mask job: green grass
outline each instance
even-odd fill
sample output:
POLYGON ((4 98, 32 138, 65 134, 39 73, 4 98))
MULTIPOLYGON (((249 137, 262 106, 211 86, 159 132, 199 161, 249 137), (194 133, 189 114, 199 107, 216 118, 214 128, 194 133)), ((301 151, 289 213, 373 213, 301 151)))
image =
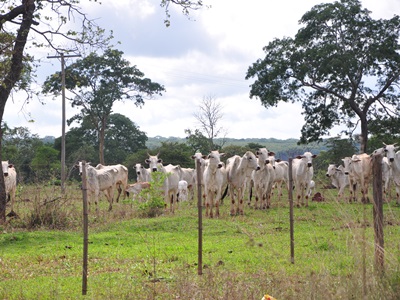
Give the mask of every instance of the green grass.
POLYGON ((203 274, 198 276, 198 233, 197 206, 193 203, 182 203, 174 215, 168 213, 155 218, 139 218, 139 208, 128 200, 115 204, 111 212, 107 211, 108 204, 101 200, 99 214, 91 212, 89 216, 89 236, 88 289, 86 296, 82 296, 82 274, 83 234, 80 225, 82 219, 80 193, 71 188, 64 199, 52 202, 51 206, 37 205, 56 198, 57 191, 38 192, 26 189, 26 194, 21 194, 15 208, 21 219, 11 221, 0 229, 0 299, 234 299, 261 299, 266 292, 278 299, 397 299, 400 292, 400 207, 393 202, 384 205, 385 273, 376 272, 374 265, 374 238, 372 212, 372 204, 365 205, 358 203, 347 204, 334 202, 335 190, 324 190, 325 202, 310 202, 309 207, 294 208, 294 229, 295 249, 294 264, 291 263, 290 248, 289 207, 287 201, 273 201, 271 210, 261 211, 246 207, 244 216, 230 217, 228 198, 221 207, 221 216, 217 219, 203 218, 203 274), (40 224, 35 227, 29 227, 33 210, 42 216, 42 221, 50 220, 50 226, 40 224))

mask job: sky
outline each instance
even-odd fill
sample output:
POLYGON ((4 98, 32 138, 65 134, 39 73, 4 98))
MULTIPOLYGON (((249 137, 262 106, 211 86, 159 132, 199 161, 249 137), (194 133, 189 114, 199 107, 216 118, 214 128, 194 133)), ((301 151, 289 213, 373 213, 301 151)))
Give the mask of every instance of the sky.
MULTIPOLYGON (((105 1, 101 4, 84 1, 83 10, 102 27, 107 30, 112 30, 115 38, 114 42, 121 42, 116 48, 124 52, 124 58, 128 60, 153 81, 162 84, 166 90, 164 94, 146 102, 142 109, 129 102, 116 101, 112 112, 123 114, 134 122, 136 126, 150 137, 160 136, 167 137, 185 137, 185 129, 194 129, 199 127, 194 114, 199 111, 202 100, 207 97, 211 97, 221 106, 222 117, 217 126, 224 128, 228 138, 275 138, 279 139, 300 138, 303 121, 301 104, 282 103, 272 108, 265 108, 257 98, 249 98, 250 86, 253 80, 245 80, 247 69, 258 59, 264 59, 264 53, 262 48, 275 38, 294 37, 300 27, 298 22, 302 16, 317 4, 334 1, 308 0, 295 0, 279 1, 257 0, 240 1, 224 0, 204 0, 204 4, 210 4, 211 8, 206 8, 190 13, 190 19, 183 15, 178 7, 170 5, 170 27, 164 26, 165 14, 164 9, 159 6, 161 0, 121 0, 117 1, 105 1)), ((12 128, 21 126, 29 129, 32 134, 37 134, 41 137, 49 136, 60 137, 62 132, 62 106, 61 96, 56 99, 41 97, 41 101, 31 100, 27 104, 25 95, 17 93, 7 102, 3 119, 12 128)), ((362 0, 362 6, 372 11, 372 17, 388 19, 400 13, 400 0, 362 0)), ((38 70, 38 83, 43 82, 48 75, 61 70, 61 62, 56 59, 45 59, 49 55, 57 54, 48 52, 34 55, 43 59, 38 70)), ((79 112, 67 103, 66 119, 79 112)), ((335 136, 344 128, 336 127, 330 131, 330 136, 335 136)), ((68 58, 66 64, 72 63, 74 59, 68 58)), ((79 126, 73 123, 71 127, 79 126)))

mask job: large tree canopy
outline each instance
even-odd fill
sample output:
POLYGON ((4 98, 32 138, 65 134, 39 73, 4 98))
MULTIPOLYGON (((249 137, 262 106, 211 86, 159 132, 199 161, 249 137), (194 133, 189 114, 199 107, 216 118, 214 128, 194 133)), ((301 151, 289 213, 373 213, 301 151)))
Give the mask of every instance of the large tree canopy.
POLYGON ((305 123, 301 130, 301 143, 320 141, 323 136, 329 134, 329 130, 336 125, 346 124, 351 134, 359 122, 361 129, 361 152, 367 152, 368 130, 368 122, 377 118, 390 118, 395 117, 400 108, 399 94, 400 58, 399 46, 400 20, 398 16, 386 20, 382 19, 376 20, 372 19, 368 10, 362 8, 359 0, 343 0, 332 3, 327 3, 314 6, 310 11, 304 14, 300 21, 301 27, 294 38, 287 37, 273 40, 264 49, 266 55, 264 59, 259 59, 247 70, 246 79, 257 78, 251 86, 250 97, 258 97, 266 108, 276 106, 280 101, 289 102, 302 102, 305 123))
MULTIPOLYGON (((81 112, 67 121, 70 123, 74 121, 80 122, 85 118, 89 119, 96 131, 99 141, 99 159, 100 163, 105 164, 104 155, 104 148, 107 125, 112 112, 114 102, 119 101, 132 100, 138 106, 142 106, 146 97, 150 98, 156 94, 161 95, 161 92, 165 90, 163 86, 144 77, 144 74, 135 66, 130 66, 130 62, 122 58, 123 52, 111 49, 107 49, 103 55, 92 53, 88 56, 72 64, 65 69, 65 76, 66 88, 73 92, 74 96, 71 100, 72 106, 77 106, 81 108, 81 112)), ((58 96, 61 90, 61 73, 57 72, 45 80, 43 91, 47 93, 51 92, 58 96)))

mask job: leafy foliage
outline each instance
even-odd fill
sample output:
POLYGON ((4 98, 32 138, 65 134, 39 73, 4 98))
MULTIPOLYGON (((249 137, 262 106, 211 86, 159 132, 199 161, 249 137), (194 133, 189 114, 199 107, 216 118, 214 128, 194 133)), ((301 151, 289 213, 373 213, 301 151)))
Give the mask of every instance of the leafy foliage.
MULTIPOLYGON (((81 108, 81 112, 68 120, 69 125, 74 121, 81 123, 85 121, 90 123, 98 139, 99 151, 99 159, 100 163, 105 164, 104 150, 106 134, 107 129, 114 102, 131 100, 139 107, 144 105, 144 98, 151 98, 156 94, 161 95, 161 92, 165 90, 160 84, 152 82, 149 78, 144 78, 144 74, 134 66, 130 66, 130 62, 122 58, 123 52, 111 49, 107 49, 101 56, 96 53, 92 53, 88 56, 67 67, 65 71, 66 88, 74 92, 75 97, 70 101, 73 107, 77 106, 81 108)), ((61 90, 61 73, 57 72, 46 79, 43 88, 43 93, 52 93, 56 96, 61 90)))
POLYGON ((400 72, 400 54, 399 49, 400 17, 396 16, 387 20, 375 20, 370 17, 370 11, 362 8, 359 0, 343 0, 316 5, 300 19, 302 26, 293 38, 275 39, 264 47, 265 58, 257 60, 247 71, 246 80, 256 76, 256 80, 251 86, 250 96, 259 98, 265 107, 276 106, 280 101, 289 102, 301 102, 305 119, 301 132, 301 143, 320 141, 322 136, 329 134, 329 129, 336 125, 345 124, 348 128, 347 134, 351 135, 357 124, 353 122, 354 118, 358 119, 361 125, 361 151, 367 151, 368 131, 368 122, 383 115, 387 118, 398 117, 400 91, 398 87, 400 72))

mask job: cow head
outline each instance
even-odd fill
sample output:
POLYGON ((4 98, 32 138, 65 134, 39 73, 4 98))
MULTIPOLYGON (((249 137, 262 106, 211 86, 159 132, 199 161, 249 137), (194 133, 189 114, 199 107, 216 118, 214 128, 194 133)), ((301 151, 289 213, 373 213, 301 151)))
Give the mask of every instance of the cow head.
POLYGON ((148 164, 149 164, 150 170, 153 172, 159 171, 159 168, 162 166, 163 160, 158 158, 159 152, 157 155, 153 156, 148 153, 149 157, 149 158, 144 161, 148 164))
POLYGON ((242 159, 242 163, 244 163, 251 169, 256 170, 260 170, 260 166, 259 166, 257 158, 253 152, 249 151, 248 151, 243 155, 242 159))
POLYGON ((209 166, 219 168, 221 168, 225 165, 220 161, 221 157, 225 156, 225 153, 219 153, 219 151, 217 150, 215 151, 211 151, 209 155, 207 157, 209 166))
POLYGON ((302 155, 299 155, 295 158, 300 159, 306 160, 305 161, 306 163, 308 168, 312 167, 312 160, 318 156, 314 154, 314 155, 310 152, 306 152, 302 155))
MULTIPOLYGON (((78 168, 79 166, 79 175, 82 175, 83 169, 83 162, 81 161, 80 160, 77 166, 78 168)), ((90 164, 92 162, 86 162, 85 165, 87 171, 87 168, 90 164)))
POLYGON ((8 160, 6 161, 2 161, 2 166, 3 174, 6 178, 8 175, 8 170, 10 167, 14 167, 13 166, 12 164, 9 164, 8 160))
MULTIPOLYGON (((395 144, 387 145, 385 143, 383 148, 381 148, 385 153, 385 154, 388 159, 389 163, 395 162, 394 161, 396 155, 396 151, 397 151, 399 147, 396 147, 396 143, 395 144)), ((375 151, 377 151, 376 149, 375 151)))

